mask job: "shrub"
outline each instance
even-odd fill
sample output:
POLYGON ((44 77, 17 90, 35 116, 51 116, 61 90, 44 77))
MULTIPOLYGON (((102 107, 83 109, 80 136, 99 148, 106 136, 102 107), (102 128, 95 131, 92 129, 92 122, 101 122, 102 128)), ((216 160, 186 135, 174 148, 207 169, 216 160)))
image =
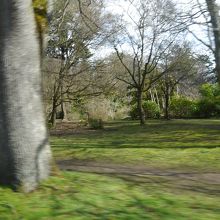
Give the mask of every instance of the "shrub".
POLYGON ((137 105, 133 105, 132 104, 131 109, 129 113, 130 116, 132 120, 134 120, 138 119, 138 110, 137 105))
POLYGON ((197 106, 197 110, 195 115, 198 117, 205 118, 215 117, 219 117, 220 115, 220 88, 218 84, 212 84, 206 83, 208 84, 203 84, 200 89, 201 99, 198 101, 197 106))
POLYGON ((190 100, 185 97, 173 97, 171 100, 170 106, 169 111, 170 109, 170 116, 173 118, 190 118, 194 116, 196 111, 197 111, 197 103, 194 101, 190 100))
POLYGON ((198 101, 198 108, 195 115, 198 117, 205 118, 215 117, 220 116, 220 110, 219 106, 220 107, 217 101, 218 100, 213 99, 203 98, 202 99, 198 101))
POLYGON ((92 118, 90 119, 89 120, 89 127, 93 129, 103 129, 104 128, 104 124, 102 119, 96 119, 92 118))
POLYGON ((160 118, 161 113, 160 108, 157 103, 156 103, 152 101, 148 100, 143 103, 143 108, 145 113, 145 117, 148 118, 153 118, 155 119, 160 118))
MULTIPOLYGON (((143 108, 145 115, 146 118, 153 118, 155 119, 160 118, 161 112, 159 107, 155 102, 148 100, 143 102, 143 108)), ((138 119, 139 117, 137 105, 136 104, 132 106, 131 109, 130 113, 131 119, 138 119)))

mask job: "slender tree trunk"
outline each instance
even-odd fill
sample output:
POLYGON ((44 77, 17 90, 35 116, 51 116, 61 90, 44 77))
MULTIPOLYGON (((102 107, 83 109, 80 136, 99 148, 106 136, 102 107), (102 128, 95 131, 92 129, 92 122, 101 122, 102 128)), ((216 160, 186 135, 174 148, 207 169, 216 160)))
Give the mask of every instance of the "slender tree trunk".
POLYGON ((166 120, 169 120, 170 119, 169 114, 169 94, 167 91, 165 94, 165 112, 164 116, 166 120))
POLYGON ((165 80, 164 84, 165 83, 163 92, 164 92, 165 103, 163 104, 165 104, 164 109, 164 118, 167 120, 171 119, 169 117, 169 108, 170 94, 171 94, 170 91, 170 82, 169 78, 167 74, 165 74, 165 80))
POLYGON ((156 102, 160 108, 160 103, 157 91, 156 87, 155 89, 156 98, 156 102))
POLYGON ((153 92, 150 88, 149 92, 151 97, 151 101, 155 102, 155 97, 153 92))
POLYGON ((214 39, 215 45, 215 49, 214 53, 215 57, 216 68, 215 68, 219 84, 220 82, 220 24, 219 5, 218 5, 216 0, 206 0, 207 7, 210 14, 212 26, 213 28, 214 39))
POLYGON ((66 70, 65 71, 66 59, 66 49, 63 47, 61 47, 61 53, 62 61, 61 61, 62 63, 61 68, 65 70, 64 71, 60 71, 59 80, 60 85, 60 89, 61 105, 61 116, 62 120, 64 120, 66 116, 66 112, 64 100, 63 87, 63 75, 66 70))
POLYGON ((68 120, 67 117, 66 105, 64 101, 62 99, 61 102, 61 108, 62 116, 62 120, 68 120))
POLYGON ((41 94, 40 51, 36 34, 36 29, 32 6, 32 0, 0 0, 0 92, 0 169, 0 182, 6 184, 19 188, 27 192, 33 190, 37 186, 39 181, 48 177, 50 169, 50 165, 51 151, 48 143, 47 132, 45 124, 41 94))
POLYGON ((145 115, 142 104, 143 99, 143 95, 141 90, 138 90, 137 93, 137 104, 139 117, 140 123, 140 125, 144 125, 145 123, 145 115))
POLYGON ((49 121, 52 125, 54 128, 56 125, 56 114, 57 112, 56 103, 53 102, 51 114, 50 120, 49 121))

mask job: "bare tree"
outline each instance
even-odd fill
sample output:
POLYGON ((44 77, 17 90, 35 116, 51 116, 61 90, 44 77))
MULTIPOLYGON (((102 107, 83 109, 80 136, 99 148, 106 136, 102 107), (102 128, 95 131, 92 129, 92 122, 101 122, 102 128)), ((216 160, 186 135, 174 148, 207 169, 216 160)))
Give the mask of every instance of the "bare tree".
POLYGON ((168 120, 169 118, 169 111, 170 101, 171 97, 177 89, 179 85, 187 79, 191 79, 191 81, 196 74, 196 68, 195 70, 196 62, 196 58, 193 54, 190 47, 186 44, 182 45, 184 46, 178 45, 174 45, 169 51, 166 55, 166 56, 163 60, 163 64, 165 69, 169 69, 161 78, 158 83, 163 94, 164 98, 164 118, 168 120))
POLYGON ((175 18, 175 8, 171 1, 167 0, 162 0, 158 1, 130 1, 130 6, 127 11, 127 15, 130 19, 130 23, 126 24, 124 29, 121 34, 119 39, 114 41, 114 47, 119 60, 124 68, 124 75, 118 75, 117 78, 127 84, 136 91, 136 97, 139 114, 140 122, 141 125, 145 124, 145 117, 142 105, 143 97, 143 93, 149 90, 153 84, 163 76, 168 71, 167 69, 161 70, 160 65, 161 59, 168 49, 174 42, 179 33, 172 33, 170 30, 173 24, 172 20, 175 18), (129 53, 129 60, 126 60, 125 53, 129 53), (170 18, 166 19, 169 13, 170 18))
POLYGON ((97 3, 77 1, 73 2, 65 0, 60 1, 56 1, 53 20, 51 22, 51 27, 49 44, 47 52, 49 56, 57 59, 57 63, 59 63, 59 68, 54 71, 47 68, 46 72, 51 74, 53 85, 53 92, 51 105, 50 122, 55 126, 57 107, 61 106, 61 116, 63 120, 65 117, 65 103, 75 100, 74 96, 81 94, 89 89, 93 82, 90 76, 93 66, 90 59, 92 55, 91 50, 95 48, 104 41, 105 37, 101 30, 104 20, 101 12, 102 8, 102 2, 97 1, 97 3))

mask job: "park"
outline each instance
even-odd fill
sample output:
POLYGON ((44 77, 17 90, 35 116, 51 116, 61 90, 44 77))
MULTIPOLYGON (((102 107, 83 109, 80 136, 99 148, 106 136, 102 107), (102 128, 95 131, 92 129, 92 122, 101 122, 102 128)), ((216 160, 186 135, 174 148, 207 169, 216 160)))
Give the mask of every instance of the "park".
POLYGON ((25 1, 17 0, 8 1, 0 0, 0 91, 0 220, 62 220, 204 220, 220 220, 220 52, 220 24, 219 14, 220 6, 217 1, 203 0, 124 0, 117 1, 95 0, 29 0, 25 1))

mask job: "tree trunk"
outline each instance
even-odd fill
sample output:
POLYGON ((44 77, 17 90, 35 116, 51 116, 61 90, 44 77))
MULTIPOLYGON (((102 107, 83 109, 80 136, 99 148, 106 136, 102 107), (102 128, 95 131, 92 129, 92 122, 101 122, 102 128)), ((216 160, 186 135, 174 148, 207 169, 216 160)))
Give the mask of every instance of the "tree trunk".
POLYGON ((165 112, 164 117, 167 121, 168 120, 170 119, 169 114, 169 95, 166 91, 165 98, 165 112))
POLYGON ((52 108, 50 119, 49 121, 52 125, 54 128, 56 125, 56 114, 57 112, 56 103, 53 103, 52 108))
POLYGON ((143 99, 142 95, 142 91, 140 90, 138 90, 137 93, 137 104, 139 117, 140 123, 140 125, 144 125, 145 123, 145 115, 142 104, 142 99, 143 99))
POLYGON ((156 100, 156 102, 160 108, 160 103, 157 90, 155 87, 156 100))
POLYGON ((171 94, 170 92, 170 88, 168 76, 166 74, 165 78, 166 76, 165 80, 165 84, 164 93, 165 103, 163 104, 165 104, 164 108, 165 106, 164 118, 167 120, 171 119, 169 117, 169 108, 170 94, 171 94))
POLYGON ((61 108, 62 120, 66 121, 65 120, 67 121, 67 114, 65 102, 62 100, 61 101, 61 108))
POLYGON ((36 28, 32 7, 32 0, 0 0, 0 84, 0 163, 0 183, 8 184, 27 192, 35 189, 39 181, 48 177, 50 168, 51 151, 48 143, 47 132, 45 124, 41 94, 40 50, 37 37, 35 32, 36 28))
POLYGON ((215 51, 214 51, 216 67, 215 68, 219 84, 220 82, 220 20, 219 11, 219 7, 216 1, 217 0, 206 0, 207 7, 210 14, 212 27, 213 29, 214 38, 215 46, 215 51))

